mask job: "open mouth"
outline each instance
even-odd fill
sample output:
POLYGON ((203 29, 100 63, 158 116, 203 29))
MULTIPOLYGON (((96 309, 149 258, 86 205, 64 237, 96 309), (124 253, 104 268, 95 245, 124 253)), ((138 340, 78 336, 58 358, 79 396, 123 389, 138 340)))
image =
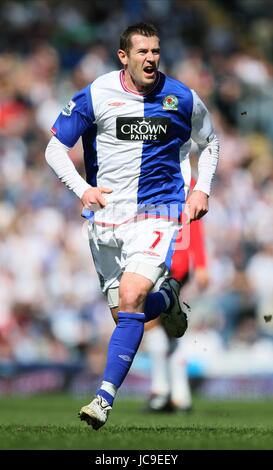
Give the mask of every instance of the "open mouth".
POLYGON ((143 71, 144 69, 144 71, 147 75, 151 75, 151 76, 155 73, 156 69, 154 67, 150 66, 145 66, 147 67, 144 67, 143 71))

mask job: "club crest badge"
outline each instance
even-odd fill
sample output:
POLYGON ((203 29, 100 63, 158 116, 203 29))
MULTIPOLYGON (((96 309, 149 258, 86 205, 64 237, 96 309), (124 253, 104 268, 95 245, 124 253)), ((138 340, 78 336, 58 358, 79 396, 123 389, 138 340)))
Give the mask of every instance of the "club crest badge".
POLYGON ((174 111, 178 110, 178 98, 174 95, 168 95, 164 98, 163 103, 163 109, 166 110, 174 110, 174 111))

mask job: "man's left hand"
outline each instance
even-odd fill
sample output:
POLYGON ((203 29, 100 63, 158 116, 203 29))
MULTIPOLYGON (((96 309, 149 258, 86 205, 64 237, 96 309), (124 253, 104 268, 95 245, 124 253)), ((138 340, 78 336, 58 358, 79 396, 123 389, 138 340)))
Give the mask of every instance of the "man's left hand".
POLYGON ((194 190, 190 195, 186 203, 188 207, 188 210, 186 211, 189 215, 189 219, 188 221, 189 223, 195 220, 197 220, 204 216, 208 211, 209 208, 208 203, 208 195, 205 193, 199 190, 194 190))

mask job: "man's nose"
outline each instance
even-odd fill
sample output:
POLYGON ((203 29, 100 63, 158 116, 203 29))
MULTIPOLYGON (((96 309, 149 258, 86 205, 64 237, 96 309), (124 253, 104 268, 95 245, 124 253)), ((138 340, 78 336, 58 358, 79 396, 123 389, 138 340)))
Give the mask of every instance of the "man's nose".
POLYGON ((154 56, 152 52, 148 52, 146 56, 146 60, 150 62, 154 62, 155 61, 154 56))

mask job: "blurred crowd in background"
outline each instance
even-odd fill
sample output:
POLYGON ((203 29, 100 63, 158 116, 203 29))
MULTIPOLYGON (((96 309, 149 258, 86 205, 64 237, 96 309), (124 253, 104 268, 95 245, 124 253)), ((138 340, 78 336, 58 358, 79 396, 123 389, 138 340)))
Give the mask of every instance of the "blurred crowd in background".
MULTIPOLYGON (((189 331, 184 341, 192 349, 196 337, 202 338, 203 350, 238 350, 266 354, 273 358, 273 20, 272 0, 232 0, 228 2, 212 0, 88 0, 1 1, 0 10, 0 325, 0 363, 15 361, 19 363, 85 361, 92 370, 99 373, 109 335, 114 326, 106 303, 100 292, 97 276, 92 263, 79 199, 60 182, 45 162, 44 152, 51 135, 49 131, 58 114, 74 93, 104 73, 121 68, 116 56, 120 34, 129 24, 141 21, 152 21, 160 31, 162 53, 161 70, 185 83, 197 92, 210 109, 221 149, 218 171, 210 201, 210 210, 204 219, 210 282, 208 288, 199 293, 193 278, 183 292, 183 299, 191 304, 192 312, 189 331)), ((70 156, 80 172, 84 175, 81 141, 77 143, 70 156)), ((193 146, 193 169, 197 165, 193 146)))

